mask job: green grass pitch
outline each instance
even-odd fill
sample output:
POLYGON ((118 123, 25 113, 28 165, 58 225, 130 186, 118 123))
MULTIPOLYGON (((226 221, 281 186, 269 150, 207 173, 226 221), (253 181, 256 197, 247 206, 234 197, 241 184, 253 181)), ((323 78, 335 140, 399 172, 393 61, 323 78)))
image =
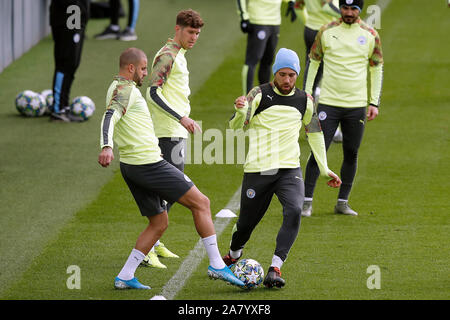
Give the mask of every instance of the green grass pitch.
MULTIPOLYGON (((188 210, 178 205, 171 210, 169 228, 161 240, 182 259, 162 259, 168 270, 139 268, 136 274, 140 281, 153 287, 151 291, 116 291, 113 282, 146 222, 141 216, 118 170, 118 154, 112 168, 104 169, 97 164, 100 123, 107 88, 116 71, 120 52, 128 46, 143 48, 150 59, 173 33, 175 13, 187 6, 199 10, 206 22, 196 46, 187 55, 190 70, 192 118, 202 121, 203 129, 216 128, 224 132, 233 110, 233 101, 241 92, 240 72, 244 57, 245 37, 240 31, 234 1, 171 0, 142 1, 137 28, 139 40, 128 43, 110 40, 96 42, 92 37, 108 23, 104 20, 90 20, 81 62, 72 90, 72 96, 87 95, 95 101, 97 109, 92 119, 82 124, 51 124, 47 118, 24 119, 14 109, 14 97, 20 91, 27 89, 38 91, 50 88, 53 70, 53 41, 49 36, 0 73, 0 182, 0 299, 115 300, 147 300, 160 293, 199 239, 188 210), (77 265, 81 272, 81 289, 67 289, 67 267, 77 265)), ((360 151, 358 171, 350 202, 360 214, 357 218, 332 214, 338 192, 318 183, 312 217, 302 219, 299 235, 282 270, 288 285, 281 290, 258 289, 245 291, 206 278, 207 258, 203 260, 174 299, 214 300, 405 299, 448 299, 450 295, 450 248, 449 152, 450 62, 448 36, 450 10, 443 1, 409 1, 395 0, 382 13, 380 30, 385 62, 382 101, 379 117, 367 125, 360 151), (380 268, 381 289, 367 289, 368 267, 374 265, 380 268)), ((185 171, 210 199, 213 215, 225 206, 241 183, 242 165, 189 164, 185 171)), ((243 256, 258 260, 266 271, 270 263, 281 218, 281 208, 275 196, 269 210, 246 246, 243 256)), ((303 25, 297 21, 292 25, 284 16, 278 47, 295 49, 304 62, 303 25)), ((329 167, 337 173, 342 157, 341 145, 333 144, 328 153, 329 167)), ((228 249, 234 218, 219 237, 219 248, 223 254, 228 249)), ((302 135, 301 143, 301 165, 305 167, 309 149, 302 135)), ((303 74, 297 82, 300 87, 303 74)), ((367 6, 377 1, 367 1, 367 6)))

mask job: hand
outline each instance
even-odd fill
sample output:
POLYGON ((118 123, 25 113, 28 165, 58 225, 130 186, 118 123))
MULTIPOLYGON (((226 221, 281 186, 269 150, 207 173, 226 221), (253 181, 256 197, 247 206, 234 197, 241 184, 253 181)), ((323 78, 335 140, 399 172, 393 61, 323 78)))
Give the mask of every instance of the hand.
POLYGON ((330 171, 329 170, 328 176, 332 178, 331 180, 327 181, 328 186, 335 188, 338 188, 342 183, 342 181, 340 179, 334 172, 330 171))
POLYGON ((104 167, 107 168, 114 159, 114 156, 113 151, 111 147, 104 147, 100 153, 98 159, 98 163, 104 167))
POLYGON ((291 17, 290 19, 292 23, 293 22, 296 20, 297 16, 297 15, 294 8, 295 2, 296 1, 291 1, 288 3, 288 7, 285 16, 287 17, 290 13, 291 17))
POLYGON ((372 105, 369 105, 367 115, 367 120, 370 121, 376 118, 378 114, 378 108, 372 105))
POLYGON ((240 24, 240 27, 243 33, 248 33, 250 24, 249 20, 242 20, 240 24))
POLYGON ((236 99, 234 104, 236 108, 240 109, 244 107, 246 105, 246 101, 247 101, 245 96, 241 96, 236 99))
POLYGON ((202 132, 201 128, 195 121, 190 118, 186 116, 185 116, 180 120, 180 124, 190 133, 202 132))

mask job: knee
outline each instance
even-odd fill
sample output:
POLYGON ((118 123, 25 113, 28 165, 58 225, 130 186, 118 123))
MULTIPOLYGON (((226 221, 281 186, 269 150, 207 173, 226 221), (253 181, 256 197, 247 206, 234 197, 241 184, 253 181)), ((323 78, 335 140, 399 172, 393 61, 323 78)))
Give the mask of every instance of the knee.
POLYGON ((285 208, 283 212, 284 218, 285 221, 290 225, 294 226, 298 226, 300 223, 300 219, 302 210, 302 206, 299 204, 297 205, 293 205, 285 208))
POLYGON ((210 201, 208 197, 202 194, 202 196, 200 198, 200 205, 204 208, 209 208, 210 206, 210 201))
POLYGON ((349 163, 353 163, 357 161, 358 151, 356 148, 344 148, 343 157, 343 161, 349 163))
POLYGON ((169 225, 169 222, 167 218, 161 225, 160 230, 161 228, 161 233, 164 233, 167 229, 169 225))
POLYGON ((196 199, 194 202, 194 208, 199 210, 202 211, 206 210, 210 208, 210 201, 208 197, 203 194, 200 194, 196 199))
POLYGON ((163 216, 162 216, 156 221, 157 220, 150 221, 149 226, 154 229, 157 234, 161 236, 167 229, 169 224, 167 215, 163 216))

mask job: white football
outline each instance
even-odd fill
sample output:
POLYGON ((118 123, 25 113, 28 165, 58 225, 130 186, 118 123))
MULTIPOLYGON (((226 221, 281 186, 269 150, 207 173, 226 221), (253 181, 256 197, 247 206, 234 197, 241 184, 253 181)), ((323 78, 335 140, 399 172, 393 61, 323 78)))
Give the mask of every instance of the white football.
POLYGON ((95 110, 95 104, 89 97, 85 96, 79 96, 74 98, 71 105, 70 104, 70 109, 71 113, 77 116, 79 116, 86 120, 92 116, 95 110))
POLYGON ((44 90, 40 93, 41 95, 44 99, 46 103, 46 109, 45 113, 48 114, 52 113, 51 112, 51 109, 50 109, 53 104, 54 100, 53 92, 51 89, 47 89, 45 90, 44 90))
POLYGON ((19 93, 16 97, 15 102, 16 108, 19 112, 21 114, 27 117, 37 117, 42 116, 45 112, 46 108, 46 104, 44 98, 39 94, 30 90, 26 90, 19 93))

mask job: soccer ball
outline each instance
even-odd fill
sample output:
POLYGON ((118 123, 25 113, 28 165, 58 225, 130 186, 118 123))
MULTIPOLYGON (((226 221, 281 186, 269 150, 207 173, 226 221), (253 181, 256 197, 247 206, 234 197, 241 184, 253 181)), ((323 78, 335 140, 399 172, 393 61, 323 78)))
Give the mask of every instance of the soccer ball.
POLYGON ((252 289, 256 287, 262 283, 264 276, 264 272, 262 267, 256 260, 250 259, 244 259, 237 262, 234 268, 234 273, 237 278, 241 280, 245 284, 244 289, 252 289))
POLYGON ((16 108, 19 112, 21 114, 28 117, 37 117, 42 116, 45 112, 46 108, 46 104, 44 99, 41 95, 30 90, 26 90, 19 93, 16 97, 15 102, 16 108))
POLYGON ((74 98, 71 105, 70 106, 70 110, 72 114, 82 117, 85 120, 92 116, 95 110, 95 105, 94 103, 89 97, 85 96, 79 96, 74 98))
POLYGON ((45 90, 40 93, 41 95, 44 99, 46 103, 46 109, 45 114, 50 114, 51 112, 51 108, 53 104, 54 100, 53 91, 50 89, 46 89, 48 90, 45 90))

